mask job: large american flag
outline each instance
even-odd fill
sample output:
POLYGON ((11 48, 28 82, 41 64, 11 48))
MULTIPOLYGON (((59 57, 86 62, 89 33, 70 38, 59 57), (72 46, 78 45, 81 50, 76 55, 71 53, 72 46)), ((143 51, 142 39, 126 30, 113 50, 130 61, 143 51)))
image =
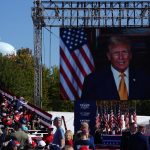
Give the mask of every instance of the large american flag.
POLYGON ((94 64, 92 56, 89 48, 87 42, 87 36, 83 28, 61 28, 60 31, 60 89, 63 99, 75 100, 80 99, 82 91, 82 88, 85 76, 86 76, 93 71, 94 71, 94 64))

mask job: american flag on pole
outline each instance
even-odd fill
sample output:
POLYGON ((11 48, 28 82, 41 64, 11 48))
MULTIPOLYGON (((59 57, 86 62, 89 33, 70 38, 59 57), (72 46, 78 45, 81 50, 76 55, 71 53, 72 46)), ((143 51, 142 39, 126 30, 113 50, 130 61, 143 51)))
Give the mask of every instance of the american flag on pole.
POLYGON ((89 48, 87 42, 87 36, 83 28, 61 28, 60 31, 60 89, 61 95, 63 98, 64 99, 75 100, 80 99, 82 91, 82 88, 85 76, 86 76, 92 72, 93 70, 94 72, 94 64, 92 56, 89 48))

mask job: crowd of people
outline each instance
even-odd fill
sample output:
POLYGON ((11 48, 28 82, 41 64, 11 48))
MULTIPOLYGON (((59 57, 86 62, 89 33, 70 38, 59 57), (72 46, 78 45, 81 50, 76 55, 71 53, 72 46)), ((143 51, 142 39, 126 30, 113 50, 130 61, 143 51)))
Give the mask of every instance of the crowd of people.
MULTIPOLYGON (((57 128, 54 133, 52 124, 49 124, 49 126, 45 126, 41 124, 40 120, 35 112, 28 109, 23 105, 26 103, 23 98, 19 99, 15 97, 8 101, 4 95, 0 104, 0 150, 40 150, 38 149, 46 150, 96 150, 96 144, 102 144, 101 137, 102 129, 106 128, 106 123, 113 125, 113 121, 115 123, 116 120, 112 112, 109 114, 109 118, 106 122, 106 114, 104 113, 103 115, 99 114, 95 129, 95 134, 91 134, 88 122, 81 122, 81 126, 79 130, 75 134, 70 130, 64 130, 62 126, 62 117, 55 117, 52 121, 53 125, 57 128), (42 135, 34 134, 38 132, 42 135), (104 120, 104 115, 105 117, 105 123, 104 120), (99 128, 101 130, 98 130, 98 126, 99 128), (20 100, 22 101, 20 104, 20 100)), ((128 121, 128 126, 126 126, 126 130, 118 134, 122 134, 121 139, 120 150, 137 150, 141 148, 141 144, 143 150, 149 150, 149 141, 148 137, 144 135, 145 130, 145 126, 139 126, 137 130, 136 122, 129 123, 128 121), (140 144, 140 146, 137 145, 140 144)), ((136 116, 133 120, 136 121, 136 116)), ((119 114, 118 117, 119 119, 119 114)))
POLYGON ((45 137, 44 135, 41 140, 43 140, 42 143, 39 139, 38 141, 34 138, 33 138, 31 133, 29 131, 39 130, 43 130, 43 126, 40 122, 40 120, 35 112, 25 108, 25 107, 22 105, 26 103, 23 98, 17 99, 14 95, 13 99, 9 99, 8 101, 8 98, 4 96, 2 96, 2 98, 0 106, 0 149, 2 150, 6 150, 10 149, 11 150, 33 148, 33 149, 38 147, 45 142, 52 141, 53 137, 53 135, 51 134, 52 130, 52 128, 48 128, 47 126, 45 137), (51 136, 48 137, 48 135, 51 135, 51 136))
POLYGON ((53 125, 56 127, 56 131, 54 133, 53 128, 51 123, 50 126, 46 126, 42 125, 38 116, 35 112, 30 110, 23 106, 27 103, 22 97, 18 99, 14 96, 13 98, 8 100, 7 96, 2 95, 0 106, 0 150, 34 150, 32 149, 55 150, 87 150, 90 148, 94 150, 95 148, 94 141, 94 137, 90 135, 89 127, 88 123, 84 122, 81 125, 81 130, 78 131, 77 134, 72 134, 74 133, 70 130, 63 131, 65 130, 62 127, 62 118, 60 117, 55 117, 52 121, 53 125), (38 132, 42 133, 40 137, 39 134, 34 134, 38 132))

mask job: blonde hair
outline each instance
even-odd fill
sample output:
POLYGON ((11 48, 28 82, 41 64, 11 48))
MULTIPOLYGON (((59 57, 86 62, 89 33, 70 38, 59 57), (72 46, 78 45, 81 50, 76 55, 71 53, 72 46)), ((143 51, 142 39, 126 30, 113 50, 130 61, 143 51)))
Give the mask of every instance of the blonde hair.
POLYGON ((70 136, 71 134, 71 139, 73 139, 73 134, 71 130, 67 130, 65 133, 65 139, 69 133, 70 136))
POLYGON ((87 128, 85 129, 89 129, 89 124, 86 122, 82 122, 81 125, 81 130, 87 128))

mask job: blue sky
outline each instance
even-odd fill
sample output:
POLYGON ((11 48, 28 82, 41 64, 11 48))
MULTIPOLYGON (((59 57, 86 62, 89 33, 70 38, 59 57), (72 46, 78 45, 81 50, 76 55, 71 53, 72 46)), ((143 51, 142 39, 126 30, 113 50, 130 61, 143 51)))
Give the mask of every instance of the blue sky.
MULTIPOLYGON (((14 46, 16 48, 14 49, 27 48, 34 49, 33 32, 33 24, 31 16, 31 9, 34 5, 33 4, 34 0, 0 0, 0 20, 1 18, 0 25, 0 41, 2 42, 6 42, 14 46)), ((55 65, 59 66, 59 45, 58 28, 54 28, 50 31, 52 31, 51 38, 50 37, 50 33, 45 29, 43 29, 43 38, 42 42, 43 46, 42 50, 43 52, 43 64, 44 64, 49 67, 55 65)))

